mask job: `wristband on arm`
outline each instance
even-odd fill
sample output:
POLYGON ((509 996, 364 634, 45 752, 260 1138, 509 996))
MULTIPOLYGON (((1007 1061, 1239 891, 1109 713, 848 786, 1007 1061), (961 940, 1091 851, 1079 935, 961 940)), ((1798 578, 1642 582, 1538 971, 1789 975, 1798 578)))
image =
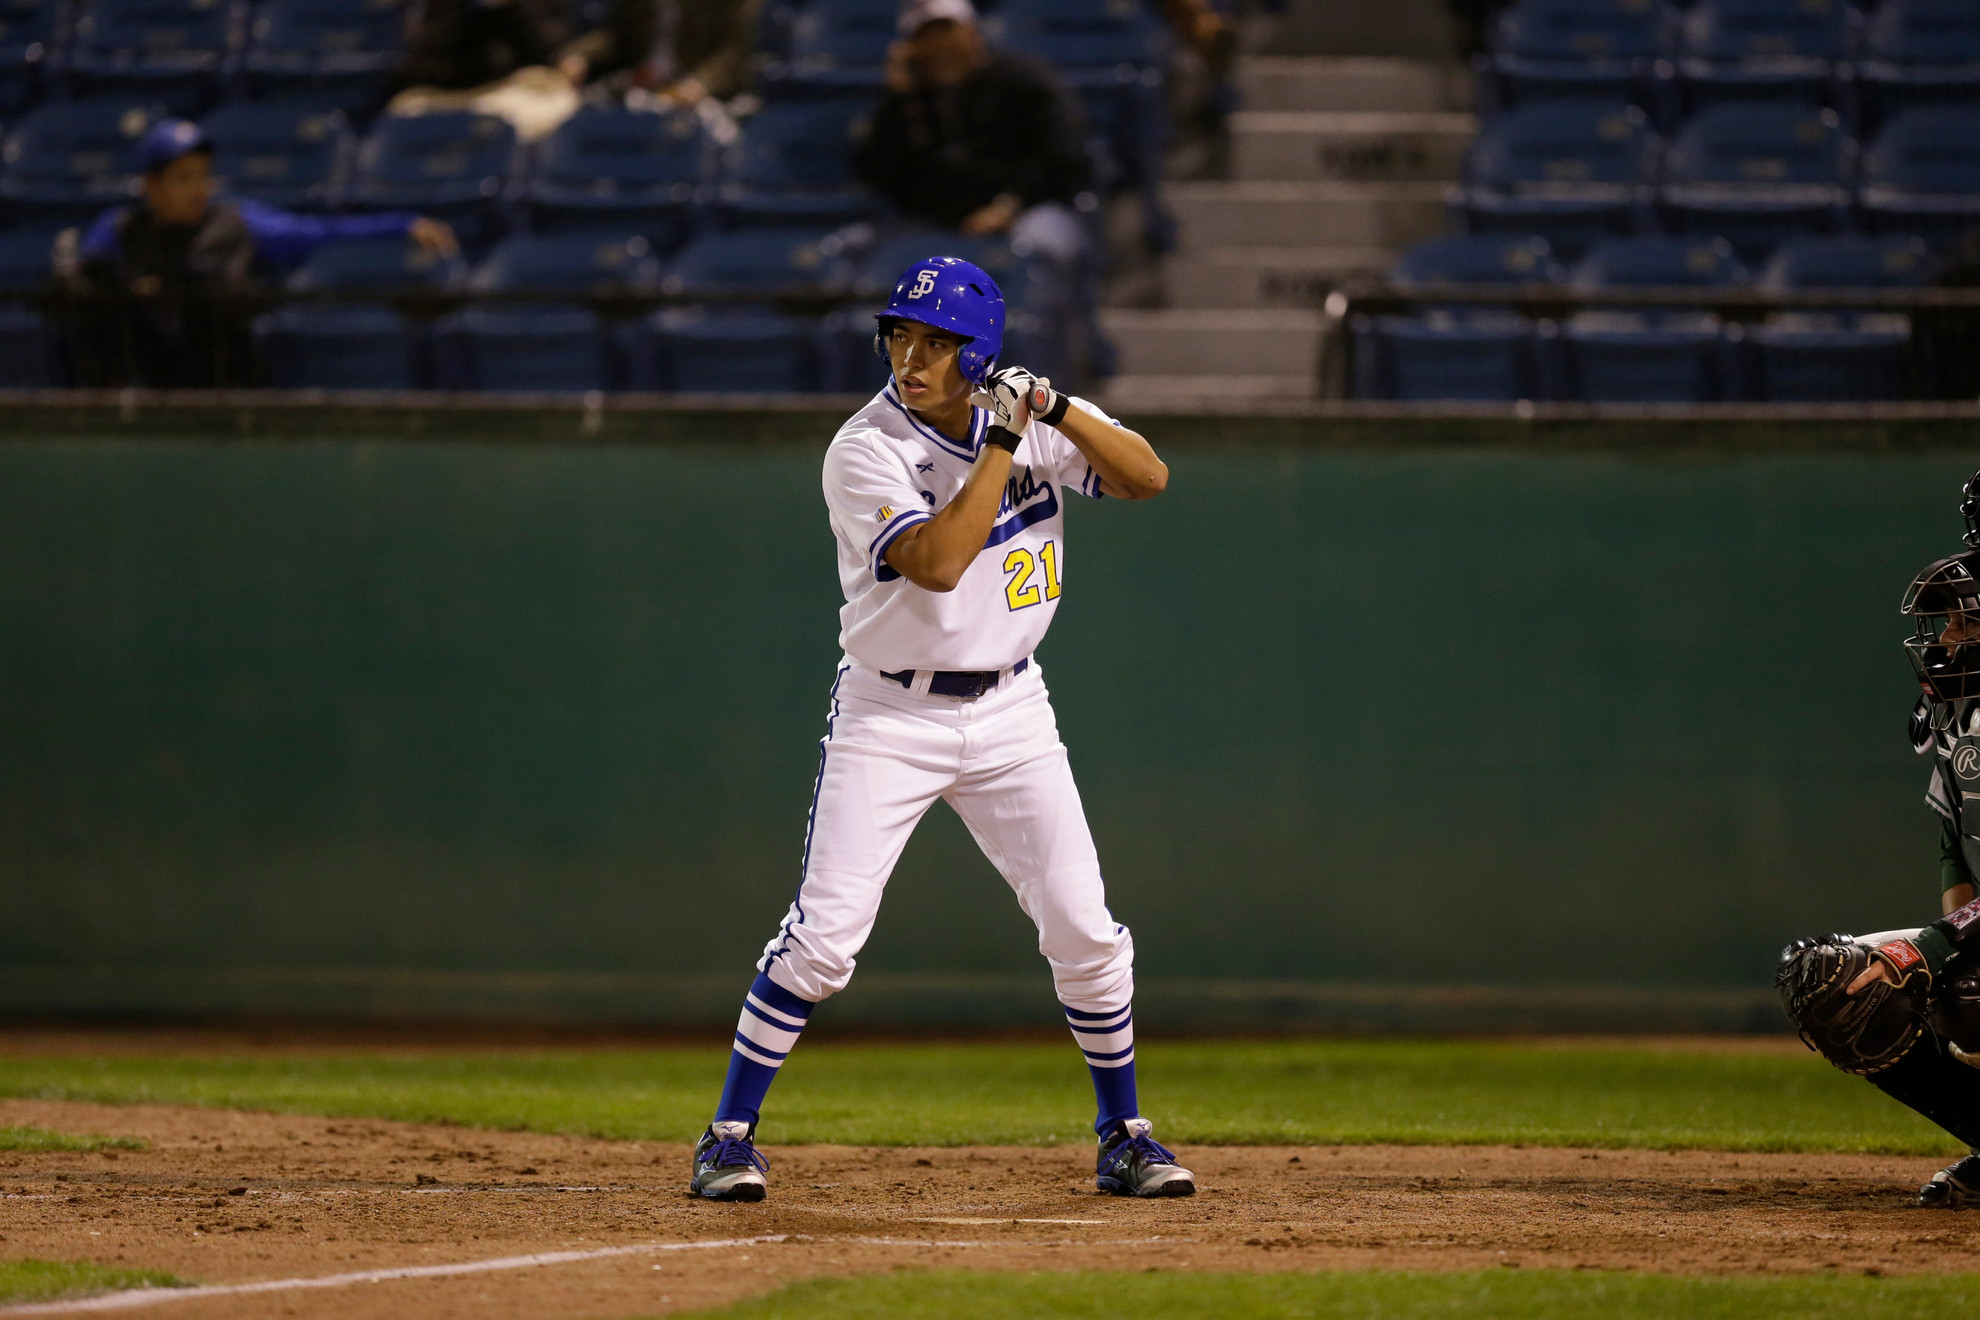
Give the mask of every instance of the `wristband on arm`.
POLYGON ((995 446, 1014 454, 1021 440, 1021 435, 1005 427, 991 426, 985 432, 983 443, 987 446, 995 446))

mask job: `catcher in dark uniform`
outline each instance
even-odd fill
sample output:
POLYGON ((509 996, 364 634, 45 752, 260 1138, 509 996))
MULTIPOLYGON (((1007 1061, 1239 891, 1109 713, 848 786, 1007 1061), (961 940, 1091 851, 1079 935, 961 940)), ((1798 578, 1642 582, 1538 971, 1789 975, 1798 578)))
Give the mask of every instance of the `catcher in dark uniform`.
POLYGON ((1980 1204, 1980 899, 1974 877, 1980 871, 1980 473, 1965 486, 1966 551, 1927 566, 1910 584, 1900 608, 1915 627, 1904 647, 1924 692, 1911 716, 1913 748, 1934 760, 1927 802, 1941 818, 1941 918, 1925 927, 1864 936, 1832 935, 1799 940, 1784 949, 1776 980, 1786 1010, 1807 1043, 1839 1068, 1860 1076, 1947 1131, 1974 1152, 1933 1176, 1919 1191, 1919 1205, 1949 1207, 1980 1204))

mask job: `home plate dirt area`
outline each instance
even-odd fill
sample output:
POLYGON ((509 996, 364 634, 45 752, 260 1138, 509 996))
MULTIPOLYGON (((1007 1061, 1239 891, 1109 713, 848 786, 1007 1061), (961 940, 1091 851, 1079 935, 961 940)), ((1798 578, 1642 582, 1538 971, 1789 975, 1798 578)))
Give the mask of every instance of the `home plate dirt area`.
MULTIPOLYGON (((1265 1270, 1511 1266, 1707 1272, 1956 1272, 1970 1269, 1980 1241, 1980 1214, 1912 1210, 1908 1194, 1932 1169, 1929 1159, 1486 1147, 1183 1147, 1177 1152, 1202 1180, 1198 1197, 1134 1203, 1094 1194, 1087 1149, 771 1147, 771 1198, 759 1205, 715 1206, 684 1194, 688 1146, 159 1106, 2 1101, 0 1124, 144 1138, 148 1150, 0 1154, 0 1251, 6 1259, 41 1258, 164 1270, 207 1287, 187 1294, 151 1294, 128 1313, 180 1317, 623 1317, 671 1313, 730 1302, 799 1278, 925 1267, 992 1269, 1265 1270)), ((104 1301, 33 1308, 85 1314, 104 1301)))

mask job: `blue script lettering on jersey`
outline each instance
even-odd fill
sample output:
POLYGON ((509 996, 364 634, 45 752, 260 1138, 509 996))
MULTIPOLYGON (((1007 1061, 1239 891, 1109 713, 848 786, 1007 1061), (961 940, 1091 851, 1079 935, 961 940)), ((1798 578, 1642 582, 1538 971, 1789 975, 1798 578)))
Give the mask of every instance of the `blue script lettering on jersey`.
POLYGON ((1049 481, 1041 483, 1034 480, 1032 469, 1027 465, 1020 476, 1015 474, 1007 480, 998 515, 1001 520, 994 526, 985 543, 986 548, 1001 544, 1017 535, 1025 528, 1056 515, 1059 507, 1055 488, 1049 481))

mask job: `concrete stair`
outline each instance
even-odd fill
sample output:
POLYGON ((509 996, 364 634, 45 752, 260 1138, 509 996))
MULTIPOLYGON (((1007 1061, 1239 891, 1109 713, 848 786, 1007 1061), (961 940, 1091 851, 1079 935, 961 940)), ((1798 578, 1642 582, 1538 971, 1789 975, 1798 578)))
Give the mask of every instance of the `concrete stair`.
POLYGON ((1237 73, 1246 108, 1231 116, 1231 180, 1172 182, 1165 192, 1178 222, 1178 249, 1162 262, 1163 308, 1106 308, 1102 321, 1120 352, 1120 372, 1102 396, 1130 408, 1136 399, 1310 397, 1316 394, 1324 299, 1342 280, 1387 268, 1404 247, 1447 230, 1446 198, 1477 125, 1466 111, 1470 80, 1452 61, 1272 55, 1244 57, 1237 73))

